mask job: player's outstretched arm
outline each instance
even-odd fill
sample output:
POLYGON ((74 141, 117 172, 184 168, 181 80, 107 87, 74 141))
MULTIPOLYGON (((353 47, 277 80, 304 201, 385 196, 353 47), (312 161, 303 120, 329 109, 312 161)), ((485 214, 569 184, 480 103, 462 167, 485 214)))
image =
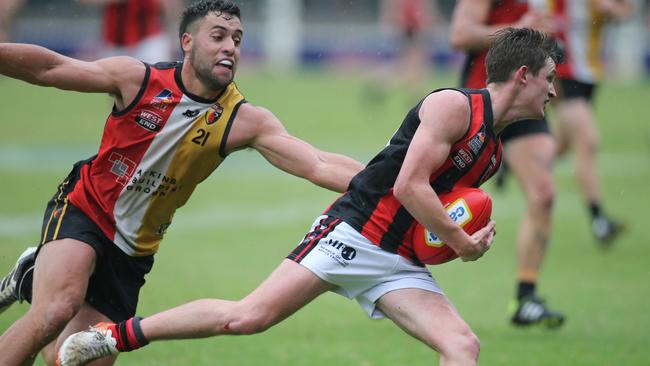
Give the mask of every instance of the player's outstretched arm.
POLYGON ((280 121, 269 111, 263 108, 245 104, 238 113, 233 133, 239 135, 232 137, 250 136, 249 140, 244 147, 251 147, 260 152, 265 159, 278 168, 293 175, 304 178, 322 187, 339 192, 344 192, 347 188, 352 177, 358 173, 364 167, 361 163, 351 158, 342 155, 319 150, 308 143, 289 134, 280 121))
POLYGON ((55 87, 61 89, 85 92, 108 93, 119 97, 130 83, 139 86, 144 77, 145 67, 140 61, 127 57, 118 57, 102 59, 92 62, 83 61, 68 57, 37 45, 8 43, 0 43, 0 74, 41 86, 55 87))

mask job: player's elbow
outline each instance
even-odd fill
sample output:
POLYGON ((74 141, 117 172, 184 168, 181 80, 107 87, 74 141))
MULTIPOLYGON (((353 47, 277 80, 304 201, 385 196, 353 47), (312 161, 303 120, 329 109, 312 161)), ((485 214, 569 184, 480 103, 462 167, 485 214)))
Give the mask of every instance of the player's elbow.
POLYGON ((228 328, 233 334, 242 335, 250 335, 264 332, 279 321, 279 317, 275 316, 272 312, 261 309, 255 311, 251 310, 242 312, 236 320, 229 322, 228 328))
POLYGON ((449 37, 449 41, 452 48, 459 50, 466 50, 469 46, 468 38, 466 34, 462 29, 458 29, 458 27, 452 27, 449 37))
POLYGON ((452 32, 450 35, 450 39, 449 39, 451 47, 454 49, 459 50, 463 50, 465 46, 465 44, 464 40, 461 35, 460 35, 456 32, 452 32))
POLYGON ((398 201, 403 204, 409 200, 414 194, 414 189, 412 184, 406 179, 401 179, 398 177, 393 188, 393 194, 398 201))

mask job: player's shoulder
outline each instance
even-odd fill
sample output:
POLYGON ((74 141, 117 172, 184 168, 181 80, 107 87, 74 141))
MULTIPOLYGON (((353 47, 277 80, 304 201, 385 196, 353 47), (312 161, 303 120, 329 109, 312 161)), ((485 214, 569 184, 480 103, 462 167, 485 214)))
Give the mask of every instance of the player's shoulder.
POLYGON ((133 82, 138 83, 142 81, 146 74, 148 66, 143 62, 135 58, 128 56, 117 56, 100 59, 95 62, 101 66, 101 68, 109 73, 116 79, 125 82, 133 82))
POLYGON ((238 122, 250 123, 252 124, 259 125, 269 123, 277 120, 272 112, 268 109, 264 107, 255 105, 250 103, 243 103, 237 113, 238 122))
POLYGON ((437 90, 429 94, 424 100, 422 104, 424 109, 428 109, 432 111, 438 110, 441 108, 454 112, 469 111, 468 94, 464 91, 460 89, 448 88, 450 89, 443 89, 437 90))
POLYGON ((114 56, 100 59, 94 62, 102 65, 107 68, 126 73, 131 71, 134 72, 138 71, 140 72, 144 72, 147 66, 144 62, 133 57, 127 56, 114 56))
POLYGON ((471 109, 466 92, 458 89, 445 89, 443 90, 438 90, 428 95, 422 103, 419 114, 422 123, 427 124, 435 129, 439 132, 445 131, 440 136, 446 136, 445 139, 450 142, 458 141, 467 131, 469 127, 471 116, 471 109))
POLYGON ((432 97, 445 98, 446 100, 450 100, 460 102, 467 101, 468 91, 465 89, 454 88, 450 87, 451 88, 445 88, 437 89, 431 92, 427 97, 432 97))
POLYGON ((229 152, 246 147, 252 147, 255 141, 264 136, 277 135, 286 133, 286 130, 280 121, 275 117, 271 111, 266 108, 249 103, 245 103, 240 106, 237 112, 230 131, 228 139, 227 148, 229 152))

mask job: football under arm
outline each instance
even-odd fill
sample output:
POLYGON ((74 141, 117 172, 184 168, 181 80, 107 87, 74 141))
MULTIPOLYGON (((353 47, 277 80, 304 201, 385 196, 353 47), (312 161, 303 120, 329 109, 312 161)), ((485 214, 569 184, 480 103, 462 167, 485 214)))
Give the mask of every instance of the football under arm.
POLYGON ((469 106, 465 96, 455 91, 443 91, 430 95, 424 102, 420 112, 421 122, 412 140, 394 187, 395 196, 414 218, 432 232, 436 232, 439 237, 462 256, 465 248, 456 246, 468 242, 467 235, 449 217, 436 193, 431 186, 429 179, 439 167, 443 165, 449 155, 452 145, 462 137, 468 127, 469 121, 469 106))

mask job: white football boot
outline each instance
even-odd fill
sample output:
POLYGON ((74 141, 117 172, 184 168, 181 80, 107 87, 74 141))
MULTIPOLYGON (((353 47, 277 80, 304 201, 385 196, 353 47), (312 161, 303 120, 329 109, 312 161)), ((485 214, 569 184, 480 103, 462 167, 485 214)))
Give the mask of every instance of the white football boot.
POLYGON ((70 335, 63 343, 57 354, 57 366, 76 366, 85 365, 94 360, 104 357, 118 354, 119 352, 116 347, 117 341, 113 336, 111 330, 106 327, 114 324, 109 323, 100 323, 90 327, 88 330, 70 335))
POLYGON ((20 255, 15 265, 12 269, 0 282, 0 313, 4 312, 7 309, 15 302, 24 300, 20 298, 20 288, 25 274, 29 271, 33 271, 33 268, 35 257, 34 257, 37 247, 29 247, 20 255))

